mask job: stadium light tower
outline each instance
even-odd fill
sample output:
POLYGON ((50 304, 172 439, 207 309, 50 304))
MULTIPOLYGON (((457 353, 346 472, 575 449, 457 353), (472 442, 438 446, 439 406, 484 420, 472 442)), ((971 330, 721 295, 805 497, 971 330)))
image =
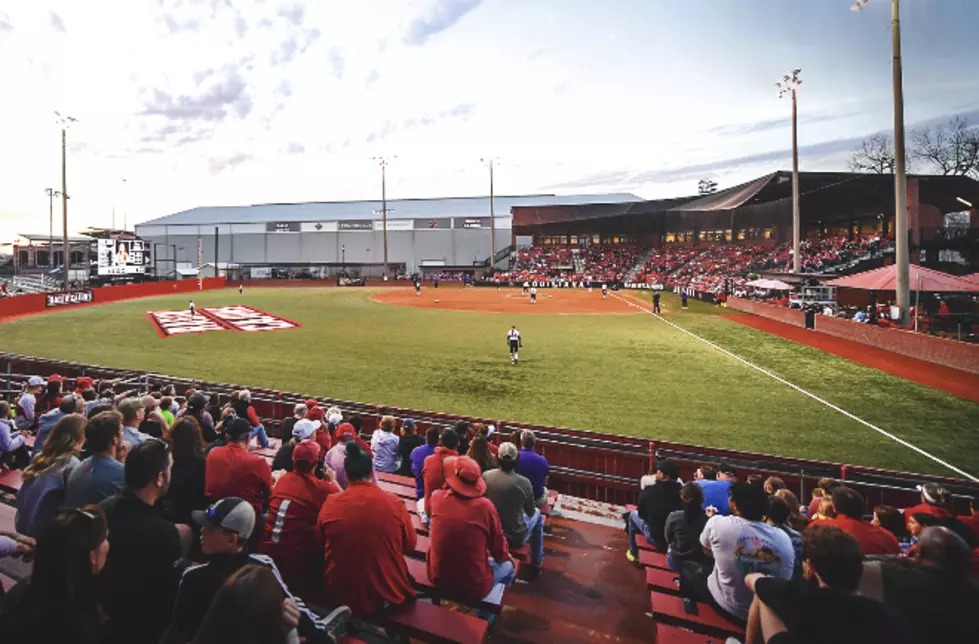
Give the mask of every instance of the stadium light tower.
POLYGON ((494 166, 499 163, 498 159, 494 157, 481 158, 481 162, 487 165, 489 169, 490 223, 490 274, 495 273, 495 224, 494 201, 494 166))
POLYGON ((777 84, 779 99, 790 94, 792 109, 792 150, 793 160, 792 183, 793 229, 793 273, 799 274, 801 270, 800 243, 801 230, 799 192, 798 146, 798 125, 797 90, 802 82, 799 78, 802 69, 794 69, 788 74, 783 76, 783 80, 777 84))
POLYGON ((62 194, 60 191, 50 188, 46 188, 45 191, 49 199, 49 254, 48 263, 49 267, 53 265, 54 252, 53 249, 53 201, 54 197, 58 197, 62 194))
POLYGON ((387 225, 387 215, 388 211, 386 201, 386 168, 392 159, 396 159, 396 156, 389 157, 381 156, 371 158, 381 167, 382 189, 382 207, 381 211, 382 217, 383 239, 383 255, 384 273, 387 274, 388 270, 388 248, 387 225))
MULTIPOLYGON (((904 118, 903 75, 901 53, 900 0, 891 0, 892 46, 892 72, 894 115, 895 224, 896 266, 896 303, 899 310, 899 323, 903 325, 908 323, 910 302, 909 249, 906 162, 904 118)), ((849 10, 859 13, 870 0, 856 0, 849 10)))
POLYGON ((66 168, 66 131, 71 124, 77 122, 75 118, 56 112, 57 121, 61 127, 62 157, 62 188, 61 192, 63 208, 62 216, 63 232, 63 252, 64 290, 69 290, 70 251, 68 244, 68 222, 66 168))

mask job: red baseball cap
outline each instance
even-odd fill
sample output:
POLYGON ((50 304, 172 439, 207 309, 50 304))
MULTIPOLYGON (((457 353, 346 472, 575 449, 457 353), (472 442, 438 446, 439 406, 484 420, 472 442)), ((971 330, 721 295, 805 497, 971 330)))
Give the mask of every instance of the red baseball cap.
POLYGON ((306 416, 307 419, 314 420, 323 421, 325 417, 325 411, 320 407, 313 407, 307 411, 306 416))
POLYGON ((461 496, 472 498, 483 496, 486 490, 486 484, 479 465, 472 458, 464 456, 446 458, 444 464, 446 482, 453 491, 461 496))
POLYGON ((313 408, 318 406, 318 401, 317 401, 313 399, 310 399, 305 401, 305 405, 307 409, 313 409, 313 408))
POLYGON ((356 431, 354 427, 351 423, 341 423, 336 430, 335 439, 345 439, 349 440, 356 438, 356 431))
POLYGON ((58 374, 54 374, 50 376, 49 375, 48 380, 49 382, 54 381, 63 383, 67 381, 67 378, 58 374))
POLYGON ((299 443, 294 447, 293 454, 293 458, 294 464, 301 461, 307 463, 314 464, 318 462, 321 451, 321 446, 314 440, 307 440, 299 443))
POLYGON ((75 384, 77 388, 81 390, 93 388, 94 386, 94 381, 91 377, 83 376, 75 379, 75 384))

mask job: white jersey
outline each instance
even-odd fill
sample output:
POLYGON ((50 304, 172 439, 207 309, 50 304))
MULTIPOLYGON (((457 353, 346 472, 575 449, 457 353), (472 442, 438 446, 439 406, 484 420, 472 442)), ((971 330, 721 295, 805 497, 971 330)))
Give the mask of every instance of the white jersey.
POLYGON ((523 288, 527 288, 529 287, 529 283, 528 282, 524 282, 523 284, 523 288))
POLYGON ((537 291, 536 287, 531 287, 530 292, 531 295, 536 295, 537 291))
POLYGON ((515 329, 510 329, 507 334, 507 340, 510 342, 518 342, 520 338, 520 332, 515 329))
POLYGON ((606 292, 608 288, 606 284, 603 284, 601 288, 604 293, 605 290, 606 292))

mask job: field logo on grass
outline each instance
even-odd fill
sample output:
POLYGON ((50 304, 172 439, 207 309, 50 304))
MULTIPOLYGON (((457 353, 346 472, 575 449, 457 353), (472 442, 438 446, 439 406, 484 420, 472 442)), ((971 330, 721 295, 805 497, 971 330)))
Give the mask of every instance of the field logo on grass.
POLYGON ((298 328, 299 324, 271 314, 266 313, 248 306, 239 305, 224 307, 203 309, 204 313, 218 322, 233 330, 249 332, 279 330, 298 328))
POLYGON ((160 336, 166 338, 175 335, 190 333, 202 333, 214 331, 226 331, 226 327, 213 319, 201 314, 192 316, 189 310, 180 310, 178 311, 149 311, 147 315, 160 336))

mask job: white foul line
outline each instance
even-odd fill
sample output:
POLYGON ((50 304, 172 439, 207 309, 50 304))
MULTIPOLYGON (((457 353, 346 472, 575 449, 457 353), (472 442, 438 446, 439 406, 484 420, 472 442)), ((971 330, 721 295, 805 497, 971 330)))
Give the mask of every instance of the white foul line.
POLYGON ((612 293, 613 296, 630 305, 652 315, 659 320, 723 353, 747 366, 756 370, 818 402, 900 444, 953 471, 975 482, 979 482, 978 478, 948 463, 912 444, 872 424, 804 389, 780 377, 689 331, 653 312, 643 306, 612 293))

